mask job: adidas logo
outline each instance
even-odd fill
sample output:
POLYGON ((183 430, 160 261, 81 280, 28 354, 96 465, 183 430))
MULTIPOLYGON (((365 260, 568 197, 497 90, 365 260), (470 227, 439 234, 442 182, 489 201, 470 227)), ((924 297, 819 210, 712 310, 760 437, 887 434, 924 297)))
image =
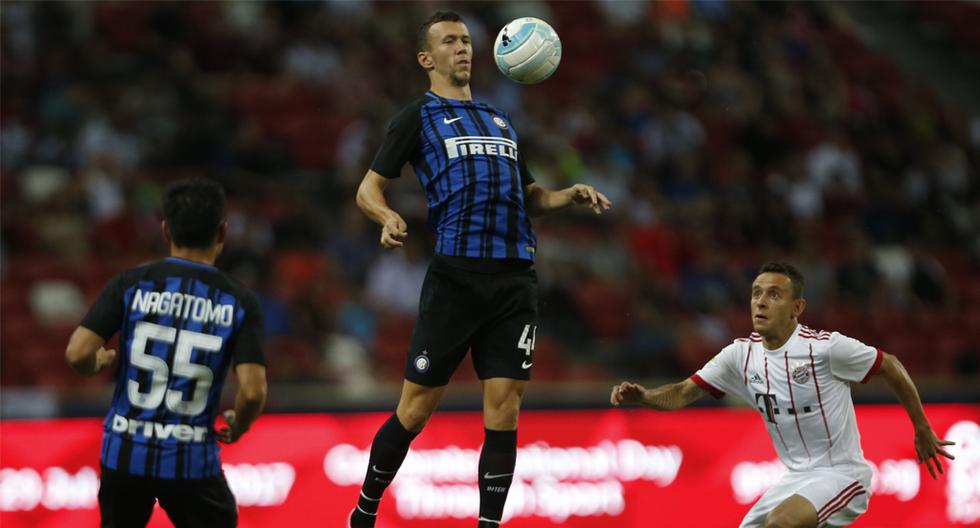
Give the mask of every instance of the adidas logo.
POLYGON ((753 373, 753 375, 749 378, 750 383, 757 383, 761 384, 765 382, 764 381, 758 374, 759 373, 753 373))

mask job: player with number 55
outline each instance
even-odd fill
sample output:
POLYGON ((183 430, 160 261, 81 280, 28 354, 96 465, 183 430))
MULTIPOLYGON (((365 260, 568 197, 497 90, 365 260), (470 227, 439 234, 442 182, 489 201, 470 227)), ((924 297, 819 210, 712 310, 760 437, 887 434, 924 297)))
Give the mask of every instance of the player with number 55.
POLYGON ((238 524, 235 500, 222 473, 217 441, 232 443, 245 433, 261 412, 266 400, 266 380, 262 348, 263 318, 256 295, 213 265, 223 246, 227 228, 224 191, 218 184, 201 178, 174 183, 165 193, 163 235, 170 245, 170 258, 124 271, 111 280, 69 340, 65 359, 82 375, 94 375, 114 363, 117 351, 104 348, 104 343, 119 331, 121 352, 116 367, 116 385, 111 407, 104 422, 99 499, 102 527, 146 526, 157 500, 176 527, 230 527, 238 524), (229 426, 214 430, 224 380, 232 363, 239 383, 234 409, 224 412, 229 426))

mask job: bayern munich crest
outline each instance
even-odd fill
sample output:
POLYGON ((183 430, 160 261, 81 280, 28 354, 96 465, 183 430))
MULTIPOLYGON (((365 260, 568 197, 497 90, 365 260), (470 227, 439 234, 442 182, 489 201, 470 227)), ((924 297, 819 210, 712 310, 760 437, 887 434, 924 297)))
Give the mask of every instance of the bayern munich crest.
POLYGON ((507 129, 508 128, 506 123, 502 118, 498 116, 494 116, 492 120, 499 127, 503 129, 507 129))
POLYGON ((415 367, 418 372, 423 373, 429 369, 430 365, 430 361, 428 357, 424 355, 420 355, 415 358, 413 362, 415 367))
POLYGON ((807 365, 805 363, 801 363, 794 367, 792 373, 792 377, 797 383, 801 384, 805 384, 810 378, 810 372, 807 365))

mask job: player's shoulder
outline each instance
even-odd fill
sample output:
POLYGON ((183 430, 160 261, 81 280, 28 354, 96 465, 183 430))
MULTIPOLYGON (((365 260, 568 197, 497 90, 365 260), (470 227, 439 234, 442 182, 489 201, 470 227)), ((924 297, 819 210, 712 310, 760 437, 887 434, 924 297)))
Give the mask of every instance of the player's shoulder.
POLYGON ((734 347, 747 349, 751 346, 761 345, 763 339, 761 335, 756 332, 753 332, 745 337, 740 337, 733 340, 729 347, 734 347))
POLYGON ((811 347, 815 350, 822 350, 827 349, 833 346, 843 338, 847 338, 837 331, 827 330, 820 330, 809 327, 805 325, 801 325, 798 333, 799 343, 805 346, 811 347))
POLYGON ((212 265, 170 257, 143 265, 132 269, 133 276, 138 280, 158 280, 178 277, 196 280, 209 286, 233 296, 241 302, 259 302, 256 294, 246 285, 232 274, 212 265))
POLYGON ((750 336, 735 338, 732 342, 722 349, 721 353, 741 357, 748 353, 750 349, 758 348, 762 343, 762 336, 754 332, 749 335, 750 336))
POLYGON ((110 283, 115 283, 124 289, 142 280, 150 278, 154 275, 156 270, 160 268, 163 261, 159 260, 155 260, 142 263, 123 270, 118 273, 111 279, 110 283))
POLYGON ((258 304, 258 297, 256 293, 239 279, 227 271, 216 268, 211 269, 215 281, 220 281, 223 289, 237 298, 242 302, 258 304))
POLYGON ((815 329, 801 324, 798 334, 797 346, 806 348, 808 352, 812 351, 815 356, 820 356, 828 353, 836 346, 841 343, 841 339, 847 339, 847 337, 836 331, 815 329))
POLYGON ((803 340, 822 342, 831 340, 840 335, 838 332, 832 331, 814 329, 805 325, 801 325, 798 334, 803 340))

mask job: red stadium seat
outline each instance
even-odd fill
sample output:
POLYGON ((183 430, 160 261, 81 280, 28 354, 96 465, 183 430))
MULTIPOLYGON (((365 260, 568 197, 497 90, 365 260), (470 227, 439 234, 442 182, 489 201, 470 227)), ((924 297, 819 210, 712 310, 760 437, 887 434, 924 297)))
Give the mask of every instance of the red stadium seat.
POLYGON ((378 330, 372 348, 375 368, 379 375, 384 379, 393 381, 402 379, 408 350, 413 332, 415 317, 402 314, 387 313, 380 316, 378 326, 378 330))
POLYGON ((302 293, 310 290, 312 284, 323 276, 329 269, 330 265, 324 254, 319 251, 296 250, 280 252, 275 257, 275 270, 279 281, 277 285, 277 294, 282 298, 287 300, 294 299, 302 293))
POLYGON ((319 351, 307 340, 289 336, 275 336, 268 339, 265 345, 265 353, 267 358, 274 358, 274 361, 267 361, 268 376, 270 380, 283 381, 308 381, 318 379, 320 375, 321 356, 319 351))
POLYGON ((629 303, 629 297, 625 290, 623 285, 610 283, 596 279, 592 279, 574 289, 574 297, 576 305, 584 316, 592 336, 597 339, 625 339, 629 329, 628 309, 629 303))

